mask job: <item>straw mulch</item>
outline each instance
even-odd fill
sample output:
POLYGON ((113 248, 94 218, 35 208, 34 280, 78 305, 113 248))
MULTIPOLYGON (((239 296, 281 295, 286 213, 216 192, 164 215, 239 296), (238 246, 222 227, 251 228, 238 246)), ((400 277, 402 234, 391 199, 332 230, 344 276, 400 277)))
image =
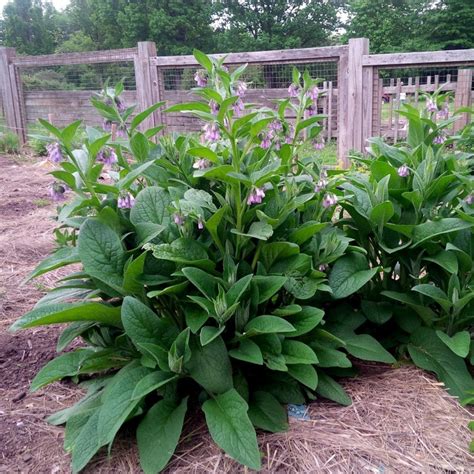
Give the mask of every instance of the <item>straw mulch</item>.
MULTIPOLYGON (((387 366, 367 364, 360 366, 361 376, 343 381, 345 387, 352 397, 353 405, 344 407, 325 401, 316 401, 308 407, 309 421, 290 419, 290 431, 278 434, 259 433, 259 438, 263 459, 264 472, 292 473, 407 472, 474 472, 474 457, 467 451, 471 435, 466 427, 472 416, 452 398, 433 377, 413 367, 392 368, 387 366)), ((34 204, 47 195, 46 185, 51 181, 45 174, 48 169, 28 163, 19 165, 0 157, 0 285, 0 473, 70 473, 69 458, 62 450, 63 428, 48 425, 44 419, 53 412, 71 405, 80 397, 79 390, 69 383, 56 383, 37 393, 28 393, 29 383, 38 369, 54 356, 54 347, 58 332, 56 328, 37 328, 12 335, 6 331, 8 325, 24 312, 30 309, 60 272, 24 286, 19 284, 33 267, 52 247, 51 231, 55 224, 47 218, 54 213, 54 207, 34 204)), ((201 416, 197 413, 186 423, 182 441, 168 468, 167 473, 234 473, 247 471, 222 453, 210 439, 201 416)), ((109 457, 104 449, 85 471, 89 473, 140 473, 133 430, 119 434, 109 457)))

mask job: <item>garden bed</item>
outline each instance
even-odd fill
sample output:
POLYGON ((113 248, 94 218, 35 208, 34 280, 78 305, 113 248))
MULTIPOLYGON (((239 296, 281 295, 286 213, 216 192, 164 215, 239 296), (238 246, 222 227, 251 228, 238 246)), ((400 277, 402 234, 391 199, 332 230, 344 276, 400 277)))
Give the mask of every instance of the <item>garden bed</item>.
MULTIPOLYGON (((470 433, 466 426, 471 417, 432 377, 413 367, 392 368, 384 365, 367 364, 359 367, 365 376, 346 380, 342 383, 354 401, 350 407, 344 407, 328 402, 315 402, 309 408, 307 421, 290 418, 290 432, 260 435, 261 450, 265 453, 264 472, 413 472, 470 471, 474 458, 468 451, 470 433)), ((53 247, 52 237, 54 206, 46 204, 49 166, 32 161, 18 163, 10 158, 0 157, 0 279, 0 472, 70 473, 69 459, 62 449, 63 428, 47 425, 45 417, 61 408, 71 406, 79 397, 78 389, 67 383, 56 383, 34 394, 28 392, 29 383, 40 367, 54 357, 54 343, 58 333, 54 327, 34 329, 13 334, 6 332, 9 325, 32 306, 57 277, 58 271, 22 286, 21 281, 53 247)), ((166 472, 238 472, 244 469, 227 457, 212 443, 201 418, 192 416, 186 424, 183 440, 166 472)), ((85 472, 140 472, 132 433, 121 433, 112 451, 112 459, 104 453, 93 460, 85 472)))

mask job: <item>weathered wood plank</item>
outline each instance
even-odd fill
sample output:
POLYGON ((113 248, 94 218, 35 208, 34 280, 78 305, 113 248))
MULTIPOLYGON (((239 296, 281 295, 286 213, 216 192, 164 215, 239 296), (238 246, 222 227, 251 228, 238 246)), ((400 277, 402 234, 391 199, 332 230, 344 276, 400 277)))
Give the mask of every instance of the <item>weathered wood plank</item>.
POLYGON ((373 116, 374 90, 374 68, 370 67, 363 67, 362 86, 362 141, 361 146, 365 150, 366 140, 372 136, 373 116))
POLYGON ((394 138, 395 144, 398 140, 399 132, 399 115, 398 111, 400 108, 401 104, 400 100, 401 94, 401 78, 397 78, 397 82, 395 100, 395 125, 394 138))
POLYGON ((133 61, 134 57, 137 53, 137 48, 128 48, 124 49, 84 52, 70 53, 65 53, 45 55, 17 56, 12 60, 12 64, 22 67, 39 67, 65 65, 90 64, 100 63, 133 61))
MULTIPOLYGON (((473 69, 459 69, 458 72, 457 87, 455 95, 455 109, 458 109, 462 107, 470 107, 472 103, 472 95, 471 91, 473 76, 473 69)), ((454 133, 460 130, 470 122, 470 113, 464 113, 460 115, 460 117, 454 124, 454 133)))
POLYGON ((348 102, 349 88, 348 67, 348 50, 345 50, 340 56, 338 64, 338 106, 337 113, 338 149, 337 153, 338 157, 338 162, 341 167, 346 168, 350 167, 350 162, 348 156, 350 148, 351 139, 348 124, 348 102))
POLYGON ((454 50, 430 52, 397 53, 381 54, 365 54, 362 61, 364 66, 376 66, 397 67, 433 64, 461 64, 474 62, 474 49, 467 49, 463 50, 454 50))
MULTIPOLYGON (((313 62, 316 60, 327 60, 338 59, 348 46, 329 46, 327 47, 308 48, 249 52, 244 52, 224 54, 212 54, 211 56, 218 58, 226 57, 225 64, 229 65, 233 64, 254 63, 272 63, 313 62)), ((160 67, 171 67, 200 66, 193 55, 183 55, 181 56, 161 56, 152 58, 151 62, 160 67)))

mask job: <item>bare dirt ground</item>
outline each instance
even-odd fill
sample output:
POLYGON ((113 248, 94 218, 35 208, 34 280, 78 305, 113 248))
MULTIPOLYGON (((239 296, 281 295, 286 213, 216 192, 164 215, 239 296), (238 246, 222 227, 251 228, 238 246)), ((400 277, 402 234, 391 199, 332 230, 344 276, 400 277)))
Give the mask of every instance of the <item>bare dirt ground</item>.
MULTIPOLYGON (((396 369, 381 365, 361 366, 363 376, 345 382, 345 387, 354 399, 351 407, 343 407, 324 401, 313 403, 309 408, 310 421, 291 420, 289 432, 281 434, 261 434, 259 438, 264 458, 264 472, 294 473, 405 472, 474 472, 474 457, 467 452, 471 434, 467 428, 471 416, 430 376, 412 367, 396 369)), ((48 425, 44 420, 48 415, 73 403, 80 395, 75 387, 67 382, 54 384, 36 393, 29 393, 29 384, 37 371, 54 356, 58 329, 54 327, 33 329, 14 334, 7 332, 9 325, 24 312, 29 311, 58 275, 51 275, 26 284, 21 283, 31 270, 53 247, 52 237, 54 206, 47 203, 48 166, 30 161, 15 162, 12 158, 0 156, 0 473, 70 473, 69 456, 62 450, 63 428, 48 425)), ((245 472, 210 442, 201 417, 197 416, 187 422, 183 439, 167 471, 175 473, 224 473, 245 472)), ((86 471, 90 473, 140 473, 132 430, 119 435, 109 458, 105 452, 95 458, 86 471)))

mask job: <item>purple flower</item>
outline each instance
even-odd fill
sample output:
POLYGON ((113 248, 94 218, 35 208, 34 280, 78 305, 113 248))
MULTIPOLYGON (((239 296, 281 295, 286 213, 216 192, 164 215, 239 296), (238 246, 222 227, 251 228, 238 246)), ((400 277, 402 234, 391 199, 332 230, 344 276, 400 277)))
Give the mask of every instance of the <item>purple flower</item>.
POLYGON ((245 106, 243 101, 239 98, 233 105, 232 108, 233 106, 234 115, 238 117, 239 115, 240 117, 242 113, 245 109, 245 106))
POLYGON ((200 158, 194 162, 193 167, 195 169, 202 170, 206 169, 210 167, 210 161, 206 159, 202 158, 200 158))
POLYGON ((265 196, 265 191, 263 187, 259 188, 257 187, 253 187, 248 197, 247 202, 248 205, 257 204, 261 204, 263 199, 265 196))
POLYGON ((125 112, 127 107, 126 106, 125 102, 119 97, 115 97, 115 101, 117 108, 118 112, 121 113, 125 112))
POLYGON ((260 147, 264 149, 267 149, 271 147, 271 140, 272 134, 269 132, 262 132, 260 136, 261 140, 260 147))
POLYGON ((437 114, 437 118, 442 119, 447 119, 449 116, 449 105, 447 101, 443 104, 443 107, 441 108, 437 114))
POLYGON ((326 177, 322 176, 321 175, 319 180, 315 186, 315 192, 318 193, 325 189, 327 187, 328 183, 326 177))
POLYGON ((431 99, 427 99, 426 104, 426 108, 429 113, 437 112, 438 110, 436 103, 431 99))
POLYGON ((110 132, 112 127, 112 122, 108 120, 104 119, 103 124, 103 130, 106 132, 110 132))
POLYGON ((409 176, 410 175, 410 171, 407 165, 406 166, 405 164, 398 168, 397 172, 399 176, 404 178, 409 176))
POLYGON ((288 95, 291 97, 297 97, 299 93, 300 89, 299 85, 292 83, 288 88, 288 95))
POLYGON ((199 217, 197 223, 197 227, 199 230, 203 230, 204 228, 204 223, 201 217, 199 217))
POLYGON ((320 264, 318 268, 319 271, 321 272, 325 272, 328 268, 328 264, 320 264))
POLYGON ((277 139, 274 139, 274 149, 277 151, 281 149, 281 143, 279 138, 275 138, 277 139))
POLYGON ((465 199, 466 204, 470 205, 474 204, 474 193, 470 193, 465 199))
POLYGON ((224 72, 229 72, 229 68, 225 65, 222 65, 221 68, 224 72))
POLYGON ((175 213, 173 216, 174 223, 179 226, 185 225, 184 224, 185 220, 183 215, 179 214, 180 213, 175 213))
POLYGON ((312 117, 312 116, 316 115, 317 111, 317 108, 313 103, 306 108, 306 110, 308 117, 312 117))
POLYGON ((121 127, 118 127, 117 130, 117 136, 120 137, 126 137, 127 135, 126 129, 121 127))
POLYGON ((217 115, 217 114, 219 110, 219 105, 213 100, 212 99, 209 103, 209 104, 211 111, 212 114, 217 115))
POLYGON ((207 85, 207 79, 206 72, 203 70, 197 70, 194 76, 194 79, 199 87, 206 87, 207 85))
POLYGON ((116 163, 118 161, 117 156, 113 148, 109 147, 104 147, 106 148, 101 149, 98 154, 97 153, 96 159, 98 162, 103 163, 107 165, 112 165, 116 163))
POLYGON ((49 160, 54 163, 58 163, 62 161, 63 159, 62 153, 61 150, 59 143, 55 142, 57 143, 52 143, 46 146, 49 156, 49 160))
POLYGON ((51 198, 54 202, 57 202, 65 200, 66 198, 65 194, 67 190, 66 186, 57 182, 55 182, 50 185, 49 193, 51 198))
POLYGON ((336 204, 338 200, 336 195, 329 193, 323 197, 322 204, 324 208, 328 208, 336 204))
POLYGON ((322 142, 314 141, 313 144, 315 150, 321 150, 323 149, 325 145, 324 146, 324 142, 322 142))
POLYGON ((446 140, 445 136, 439 135, 434 138, 433 143, 436 144, 440 145, 444 143, 446 140))
POLYGON ((315 104, 317 100, 319 95, 319 90, 317 86, 315 86, 308 90, 307 94, 310 99, 311 99, 315 104))
POLYGON ((118 199, 117 204, 118 208, 125 209, 130 209, 134 206, 135 198, 129 193, 125 193, 127 194, 121 195, 118 199))
POLYGON ((242 81, 238 81, 237 85, 236 92, 239 97, 243 97, 245 94, 248 88, 247 84, 246 83, 242 81))
POLYGON ((283 130, 283 127, 280 121, 278 120, 273 120, 269 125, 269 129, 274 132, 279 132, 283 130))
POLYGON ((219 129, 216 123, 208 123, 203 127, 204 133, 204 140, 211 141, 216 141, 220 139, 220 136, 219 129))

